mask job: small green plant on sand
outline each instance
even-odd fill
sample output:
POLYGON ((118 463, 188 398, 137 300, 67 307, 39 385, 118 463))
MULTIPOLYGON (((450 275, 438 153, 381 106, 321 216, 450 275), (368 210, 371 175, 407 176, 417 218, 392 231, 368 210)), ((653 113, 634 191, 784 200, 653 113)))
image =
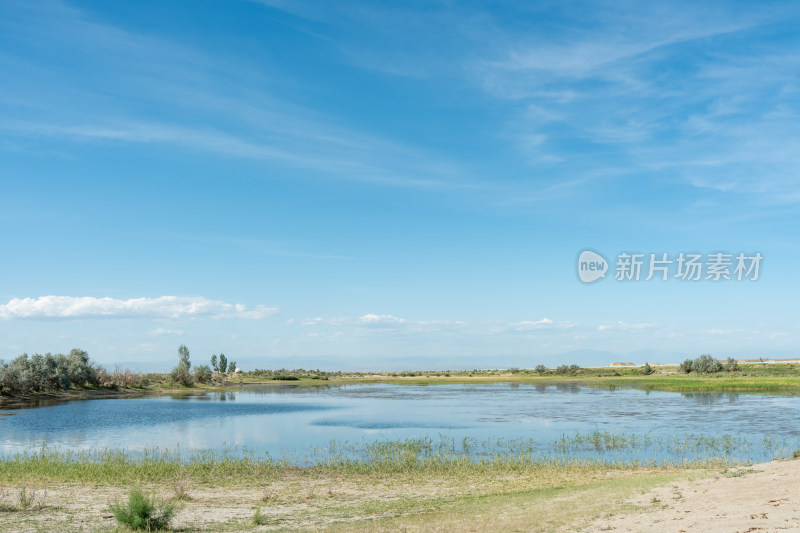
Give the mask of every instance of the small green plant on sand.
POLYGON ((156 501, 155 497, 146 495, 136 488, 130 492, 127 504, 117 502, 111 505, 110 509, 119 524, 125 525, 134 530, 142 530, 151 531, 167 529, 175 511, 174 506, 166 503, 160 504, 156 501))
POLYGON ((270 519, 268 515, 261 514, 261 507, 258 507, 254 515, 252 520, 254 525, 267 525, 270 519))

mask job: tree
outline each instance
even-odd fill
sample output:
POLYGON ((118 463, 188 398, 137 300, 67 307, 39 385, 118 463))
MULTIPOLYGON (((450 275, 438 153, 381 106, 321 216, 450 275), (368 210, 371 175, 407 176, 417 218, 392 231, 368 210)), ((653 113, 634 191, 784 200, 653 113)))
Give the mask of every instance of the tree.
POLYGON ((547 368, 542 364, 540 364, 535 367, 535 371, 539 374, 544 374, 547 372, 547 368))
POLYGON ((197 365, 194 370, 194 376, 198 383, 207 383, 210 381, 212 376, 210 367, 207 365, 197 365))
POLYGON ((219 357, 219 371, 223 374, 227 372, 228 367, 228 363, 227 358, 224 353, 221 353, 219 357))
POLYGON ((642 373, 645 375, 649 375, 653 373, 654 369, 646 362, 644 366, 642 368, 642 373))
POLYGON ((191 368, 191 363, 189 359, 190 353, 188 347, 182 344, 178 347, 179 357, 179 365, 186 365, 187 369, 191 368))
POLYGON ((228 366, 228 371, 231 372, 235 372, 237 368, 235 361, 231 361, 228 366))
POLYGON ((726 362, 725 365, 725 369, 730 372, 738 371, 740 370, 738 362, 733 358, 729 357, 728 357, 726 362))
POLYGON ((213 369, 214 372, 219 372, 219 368, 217 356, 218 355, 214 354, 211 357, 211 365, 213 369))
POLYGON ((691 359, 687 359, 679 365, 679 370, 684 373, 688 374, 688 373, 692 372, 693 368, 693 362, 691 359))
POLYGON ((179 362, 177 366, 173 368, 170 375, 171 375, 172 380, 184 386, 191 386, 194 382, 194 378, 190 371, 191 364, 189 360, 189 349, 184 345, 180 345, 178 350, 179 356, 179 362))
POLYGON ((692 362, 692 370, 701 373, 715 373, 723 370, 723 365, 709 354, 702 354, 692 362))

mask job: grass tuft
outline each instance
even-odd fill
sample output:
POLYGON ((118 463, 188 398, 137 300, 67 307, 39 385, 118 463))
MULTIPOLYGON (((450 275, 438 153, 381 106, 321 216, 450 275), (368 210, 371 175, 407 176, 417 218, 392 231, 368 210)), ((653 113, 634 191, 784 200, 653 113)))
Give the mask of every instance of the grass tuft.
POLYGON ((175 511, 174 505, 166 503, 159 504, 153 495, 146 495, 138 489, 132 489, 127 504, 117 503, 111 504, 110 509, 118 523, 134 530, 154 531, 167 529, 175 511))

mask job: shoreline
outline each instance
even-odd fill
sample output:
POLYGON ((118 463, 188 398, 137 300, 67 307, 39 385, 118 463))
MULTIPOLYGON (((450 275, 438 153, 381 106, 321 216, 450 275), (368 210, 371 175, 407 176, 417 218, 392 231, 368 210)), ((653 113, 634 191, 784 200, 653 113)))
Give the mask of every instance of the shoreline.
POLYGON ((246 373, 231 376, 220 382, 183 387, 168 383, 168 374, 148 374, 158 378, 159 383, 136 388, 77 389, 65 391, 27 394, 22 396, 0 396, 0 409, 12 409, 29 406, 34 402, 61 401, 104 398, 108 399, 133 397, 152 394, 185 394, 209 392, 234 392, 248 386, 305 387, 323 387, 378 384, 407 385, 468 385, 491 384, 561 385, 609 388, 626 388, 653 391, 676 392, 761 393, 772 394, 800 394, 800 365, 787 364, 779 366, 770 362, 772 369, 781 370, 783 375, 772 375, 776 372, 763 372, 763 376, 745 371, 714 374, 681 374, 668 367, 649 375, 642 375, 638 369, 622 369, 613 367, 583 368, 575 375, 538 375, 530 371, 440 371, 347 373, 319 379, 300 376, 296 380, 266 379, 246 373))
POLYGON ((115 524, 108 505, 125 500, 132 486, 176 506, 177 513, 170 528, 174 530, 215 532, 293 530, 354 531, 495 531, 499 530, 598 531, 738 531, 755 525, 776 530, 794 516, 800 490, 800 461, 778 460, 767 463, 735 467, 601 467, 589 465, 564 466, 537 464, 515 469, 445 468, 388 472, 351 469, 318 470, 284 469, 239 475, 221 470, 200 477, 190 470, 177 470, 150 477, 143 473, 123 478, 106 477, 101 482, 76 470, 72 478, 12 477, 0 486, 0 532, 55 530, 67 532, 115 530, 115 524), (31 501, 25 509, 16 503, 22 490, 31 501))

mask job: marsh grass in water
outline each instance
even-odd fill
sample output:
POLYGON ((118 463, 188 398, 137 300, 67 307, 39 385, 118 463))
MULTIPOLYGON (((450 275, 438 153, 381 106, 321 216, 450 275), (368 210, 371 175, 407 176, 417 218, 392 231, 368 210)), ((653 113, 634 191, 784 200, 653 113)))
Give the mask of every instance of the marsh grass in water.
POLYGON ((393 474, 447 475, 475 473, 524 473, 532 470, 573 468, 622 469, 665 466, 696 467, 722 466, 753 463, 753 457, 764 460, 790 456, 799 443, 767 437, 758 443, 727 435, 714 437, 700 435, 672 436, 634 435, 596 431, 564 436, 554 442, 540 443, 530 439, 468 439, 458 440, 447 437, 352 443, 333 441, 325 449, 312 450, 298 457, 277 460, 268 455, 237 448, 193 451, 161 449, 134 451, 114 449, 71 451, 43 448, 38 450, 18 453, 0 458, 0 478, 10 483, 82 482, 108 484, 167 483, 172 486, 176 500, 187 500, 191 487, 200 484, 217 485, 251 483, 261 486, 289 472, 312 476, 324 474, 383 476, 393 474))

